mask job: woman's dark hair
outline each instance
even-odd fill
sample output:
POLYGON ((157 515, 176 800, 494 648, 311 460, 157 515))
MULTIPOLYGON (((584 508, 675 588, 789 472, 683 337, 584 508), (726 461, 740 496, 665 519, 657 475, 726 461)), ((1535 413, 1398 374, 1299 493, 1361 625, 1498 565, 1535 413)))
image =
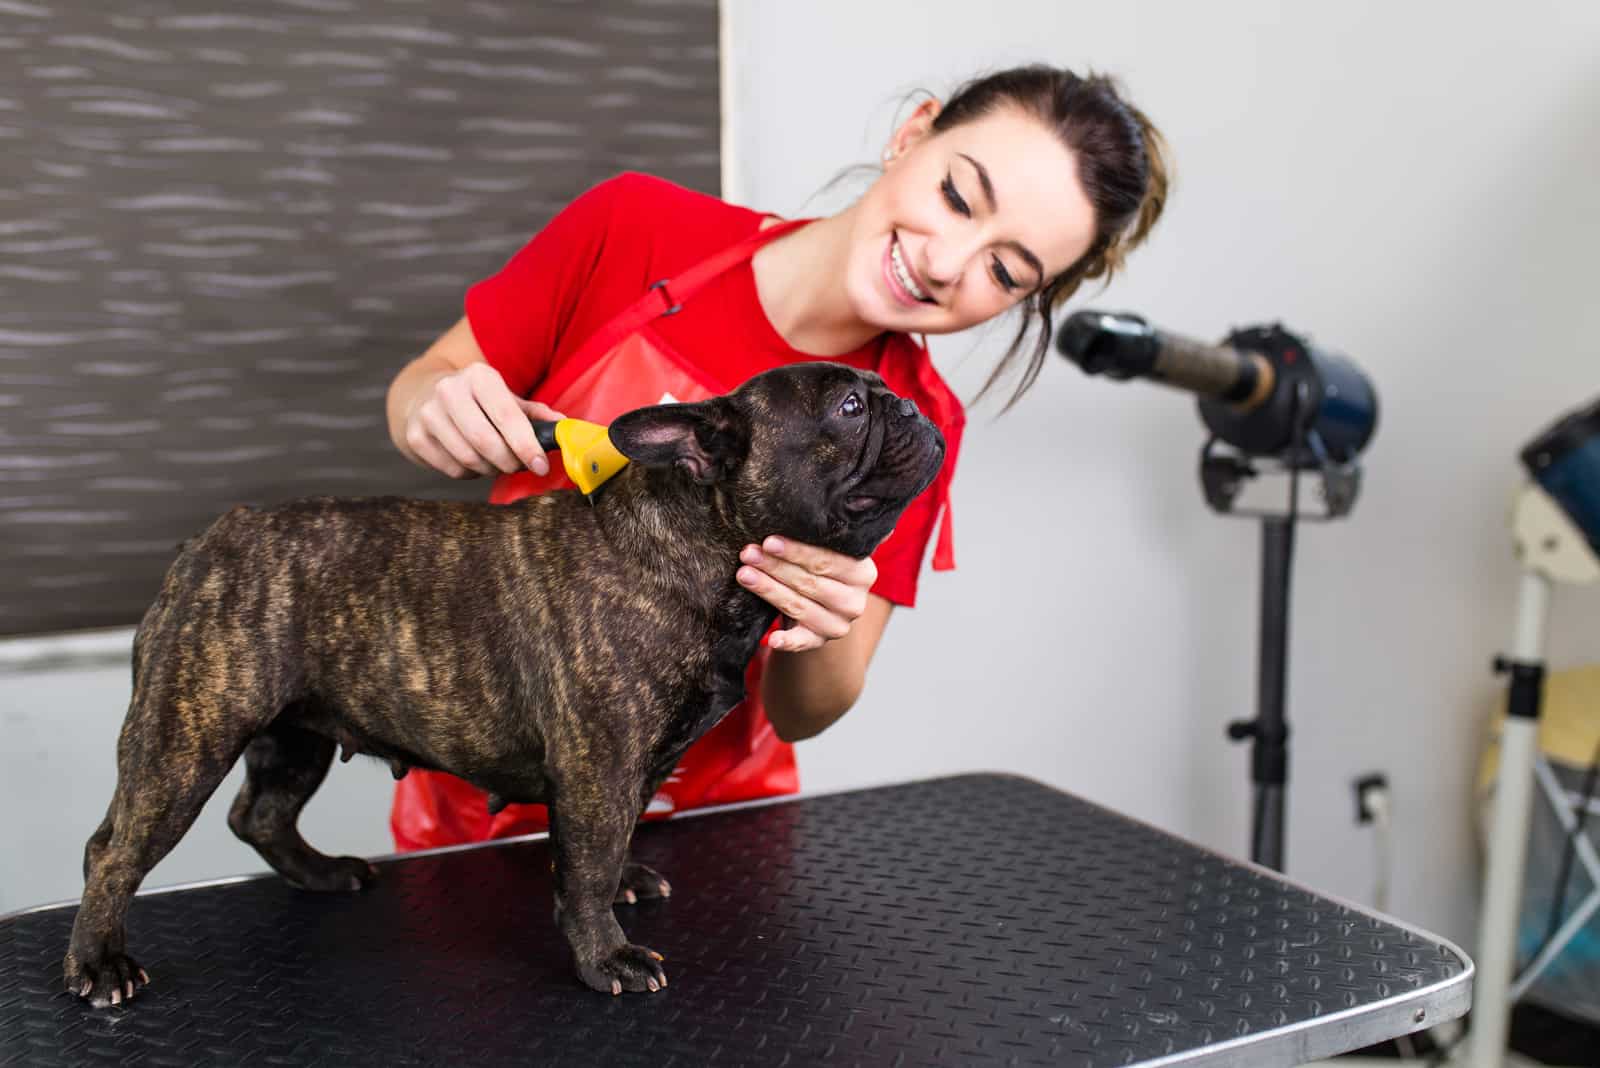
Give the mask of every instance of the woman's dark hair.
POLYGON ((1122 265, 1128 252, 1142 242, 1158 219, 1167 200, 1169 168, 1163 138, 1145 115, 1124 99, 1112 78, 1093 74, 1081 77, 1069 70, 1035 64, 980 76, 957 89, 932 121, 932 130, 938 133, 1005 109, 1019 109, 1046 124, 1075 155, 1081 184, 1095 211, 1096 237, 1085 255, 1025 300, 1026 311, 1013 342, 978 394, 980 399, 1019 359, 1035 313, 1043 324, 1006 409, 1010 408, 1036 380, 1048 352, 1054 311, 1088 279, 1110 279, 1122 265))

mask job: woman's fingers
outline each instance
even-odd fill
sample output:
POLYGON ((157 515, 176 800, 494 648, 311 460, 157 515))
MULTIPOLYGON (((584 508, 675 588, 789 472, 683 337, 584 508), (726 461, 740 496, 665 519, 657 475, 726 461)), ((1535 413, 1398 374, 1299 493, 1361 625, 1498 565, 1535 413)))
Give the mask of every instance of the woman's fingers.
POLYGON ((794 624, 773 635, 768 644, 786 651, 803 651, 846 636, 855 620, 865 612, 868 591, 877 578, 876 566, 870 558, 858 559, 788 539, 771 537, 760 546, 747 546, 741 553, 742 565, 736 574, 739 582, 782 612, 794 624))
POLYGON ((494 465, 480 455, 467 441, 455 425, 450 415, 443 406, 430 403, 424 405, 419 415, 423 426, 433 442, 448 455, 455 465, 470 474, 454 476, 463 477, 491 474, 495 469, 494 465))
POLYGON ((820 547, 777 536, 767 537, 760 548, 764 553, 791 563, 820 578, 832 578, 846 585, 869 589, 877 581, 877 566, 870 557, 856 558, 820 547))
POLYGON ((417 457, 441 472, 456 478, 531 470, 540 475, 548 474, 549 462, 531 426, 530 419, 561 419, 561 415, 542 403, 523 400, 510 391, 497 371, 480 361, 438 379, 410 419, 405 440, 417 457))
POLYGON ((565 418, 563 414, 556 411, 548 405, 541 402, 520 398, 516 398, 517 402, 528 419, 532 419, 558 421, 565 418))
POLYGON ((769 646, 776 650, 786 652, 802 652, 820 648, 829 641, 803 626, 796 624, 788 628, 774 632, 768 640, 769 646))
POLYGON ((812 600, 773 576, 761 567, 748 565, 740 568, 736 577, 741 584, 776 608, 795 623, 826 639, 842 637, 848 632, 850 620, 821 603, 812 600))
POLYGON ((507 453, 500 461, 508 461, 511 466, 500 466, 502 472, 511 473, 526 468, 542 476, 548 473, 549 463, 543 450, 539 445, 531 423, 515 396, 502 385, 497 389, 475 389, 478 405, 490 425, 490 430, 503 445, 507 453))
POLYGON ((406 442, 415 456, 428 466, 444 474, 448 477, 458 479, 475 477, 476 473, 464 468, 440 445, 435 440, 419 419, 413 422, 406 432, 406 442))
POLYGON ((846 627, 865 610, 866 590, 829 578, 817 575, 798 565, 759 551, 747 549, 741 555, 741 561, 760 570, 794 595, 791 605, 798 610, 792 613, 783 605, 777 606, 798 622, 810 625, 819 617, 807 616, 807 606, 813 606, 842 621, 846 627))
POLYGON ((476 463, 469 463, 457 454, 459 460, 481 473, 511 473, 523 468, 523 463, 509 445, 501 430, 487 413, 486 406, 511 407, 511 394, 494 370, 482 364, 474 364, 457 375, 440 381, 437 394, 455 431, 470 447, 477 458, 488 465, 488 470, 476 463))
POLYGON ((877 567, 871 558, 855 558, 823 548, 775 536, 766 538, 761 546, 747 546, 740 557, 744 562, 761 567, 774 577, 796 591, 853 621, 865 611, 867 594, 877 579, 877 567))

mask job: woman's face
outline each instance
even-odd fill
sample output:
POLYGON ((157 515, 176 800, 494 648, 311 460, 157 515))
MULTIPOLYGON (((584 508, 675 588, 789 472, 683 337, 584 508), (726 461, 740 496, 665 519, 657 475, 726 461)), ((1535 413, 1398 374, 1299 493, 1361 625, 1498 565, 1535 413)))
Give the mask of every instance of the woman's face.
POLYGON ((860 319, 884 330, 932 334, 952 333, 985 321, 1013 306, 1084 255, 1094 239, 1095 214, 1078 178, 1075 156, 1046 126, 1020 109, 1003 109, 937 134, 929 127, 938 105, 926 102, 891 138, 885 172, 855 206, 846 274, 847 294, 860 319))

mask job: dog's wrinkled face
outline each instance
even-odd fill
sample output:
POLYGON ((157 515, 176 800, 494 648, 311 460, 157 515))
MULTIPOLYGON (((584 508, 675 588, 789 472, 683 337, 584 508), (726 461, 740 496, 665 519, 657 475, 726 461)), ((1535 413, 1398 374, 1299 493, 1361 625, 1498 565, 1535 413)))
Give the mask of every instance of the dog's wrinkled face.
POLYGON ((779 368, 754 377, 732 393, 700 403, 643 408, 623 415, 610 426, 611 441, 633 461, 647 465, 678 467, 698 483, 717 486, 731 503, 738 520, 754 540, 775 533, 858 557, 866 556, 889 534, 906 506, 932 482, 943 462, 945 443, 938 429, 917 411, 914 403, 889 391, 877 375, 821 360, 779 368))

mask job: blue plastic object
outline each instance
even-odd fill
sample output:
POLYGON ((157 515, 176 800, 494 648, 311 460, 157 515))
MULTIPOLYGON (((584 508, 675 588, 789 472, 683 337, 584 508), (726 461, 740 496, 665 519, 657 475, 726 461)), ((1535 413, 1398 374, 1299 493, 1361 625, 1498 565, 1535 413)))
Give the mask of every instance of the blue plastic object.
POLYGON ((1564 510, 1599 554, 1600 550, 1600 397, 1586 407, 1566 415, 1523 449, 1521 459, 1533 478, 1564 510))

